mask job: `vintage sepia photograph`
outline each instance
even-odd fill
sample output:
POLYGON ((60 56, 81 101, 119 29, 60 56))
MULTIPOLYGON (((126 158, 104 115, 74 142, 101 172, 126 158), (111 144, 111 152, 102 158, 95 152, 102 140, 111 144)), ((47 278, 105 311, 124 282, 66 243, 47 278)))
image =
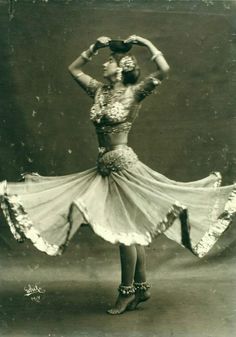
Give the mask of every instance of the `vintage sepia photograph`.
POLYGON ((233 337, 236 326, 236 271, 236 94, 236 1, 209 0, 0 0, 0 205, 0 337, 233 337))

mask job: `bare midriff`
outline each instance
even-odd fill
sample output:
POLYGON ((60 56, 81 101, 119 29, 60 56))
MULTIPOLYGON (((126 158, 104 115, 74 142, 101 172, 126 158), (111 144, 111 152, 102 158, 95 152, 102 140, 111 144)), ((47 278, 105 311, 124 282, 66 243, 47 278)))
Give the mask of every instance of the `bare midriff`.
POLYGON ((103 134, 101 133, 97 135, 98 139, 99 147, 103 147, 109 150, 111 150, 115 148, 120 145, 127 145, 128 139, 128 132, 121 132, 117 134, 113 134, 109 133, 110 134, 105 133, 103 134))

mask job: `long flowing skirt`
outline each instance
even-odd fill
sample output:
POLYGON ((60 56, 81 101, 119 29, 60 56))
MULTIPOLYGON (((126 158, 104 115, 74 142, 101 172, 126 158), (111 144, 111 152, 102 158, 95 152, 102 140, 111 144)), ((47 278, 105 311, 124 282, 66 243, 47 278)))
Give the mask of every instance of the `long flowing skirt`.
POLYGON ((221 187, 221 176, 216 171, 203 179, 191 182, 180 182, 172 180, 153 170, 137 159, 133 165, 124 165, 118 169, 111 168, 108 174, 103 174, 97 166, 85 171, 62 176, 43 176, 34 173, 26 174, 23 181, 15 182, 3 181, 0 185, 1 208, 12 233, 17 240, 21 241, 25 238, 30 239, 36 248, 50 255, 57 255, 62 253, 72 237, 82 224, 89 224, 97 235, 112 243, 149 245, 156 235, 163 233, 169 238, 187 248, 197 256, 202 257, 207 253, 229 225, 236 210, 236 184, 221 187))

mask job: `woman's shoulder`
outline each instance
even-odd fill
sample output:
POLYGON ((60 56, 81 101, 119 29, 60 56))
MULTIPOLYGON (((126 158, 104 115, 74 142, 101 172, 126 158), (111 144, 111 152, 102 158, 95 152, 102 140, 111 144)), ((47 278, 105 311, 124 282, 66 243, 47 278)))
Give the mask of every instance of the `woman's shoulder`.
POLYGON ((161 80, 159 80, 156 76, 157 73, 152 73, 154 74, 150 74, 142 79, 142 80, 132 86, 133 95, 134 95, 136 101, 140 102, 147 96, 148 96, 154 92, 155 92, 156 88, 161 84, 161 80))

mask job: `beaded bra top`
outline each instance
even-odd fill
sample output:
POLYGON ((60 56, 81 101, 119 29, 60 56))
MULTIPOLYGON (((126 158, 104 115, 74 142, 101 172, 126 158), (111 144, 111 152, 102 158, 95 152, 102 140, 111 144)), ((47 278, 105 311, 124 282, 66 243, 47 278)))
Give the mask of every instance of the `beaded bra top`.
POLYGON ((98 89, 94 98, 94 103, 90 111, 90 119, 94 124, 96 128, 96 133, 110 133, 129 132, 133 121, 137 115, 140 105, 135 102, 132 93, 129 88, 124 88, 117 90, 115 94, 112 94, 112 88, 107 85, 103 85, 98 89))
POLYGON ((143 80, 137 84, 128 86, 119 90, 114 91, 111 86, 98 81, 92 78, 86 90, 90 97, 94 98, 94 103, 91 108, 90 113, 90 119, 94 124, 98 133, 111 133, 128 132, 130 129, 134 120, 137 116, 141 106, 140 102, 147 96, 151 94, 161 82, 161 81, 157 79, 158 72, 148 76, 143 80))

